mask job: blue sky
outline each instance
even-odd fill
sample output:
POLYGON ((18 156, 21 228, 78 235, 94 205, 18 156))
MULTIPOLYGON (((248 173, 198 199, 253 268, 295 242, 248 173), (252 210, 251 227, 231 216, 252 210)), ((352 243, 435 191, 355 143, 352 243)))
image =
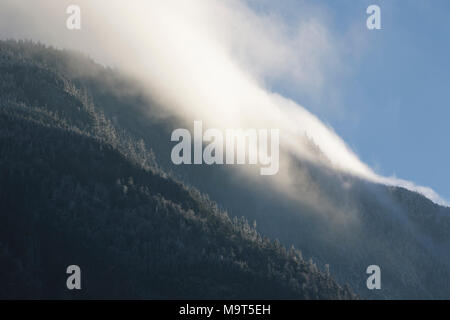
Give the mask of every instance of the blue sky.
MULTIPOLYGON (((315 98, 298 88, 288 88, 280 84, 273 84, 274 89, 282 92, 292 98, 317 115, 325 122, 331 125, 362 159, 379 173, 386 176, 392 175, 413 181, 418 184, 431 187, 445 199, 450 199, 450 179, 449 175, 450 149, 448 142, 450 135, 450 105, 449 101, 450 85, 450 24, 448 18, 450 11, 450 2, 445 0, 371 1, 356 1, 352 0, 324 1, 306 1, 309 7, 313 2, 318 12, 325 13, 326 23, 337 40, 347 41, 356 34, 363 43, 358 53, 340 56, 343 68, 327 75, 332 79, 332 85, 326 84, 324 88, 325 93, 328 85, 335 95, 327 100, 315 98), (366 8, 371 4, 379 5, 381 9, 382 30, 367 30, 366 25, 366 8), (351 28, 356 33, 348 33, 351 28)), ((276 9, 284 19, 296 19, 296 13, 306 8, 300 3, 295 1, 284 1, 282 6, 276 9)))

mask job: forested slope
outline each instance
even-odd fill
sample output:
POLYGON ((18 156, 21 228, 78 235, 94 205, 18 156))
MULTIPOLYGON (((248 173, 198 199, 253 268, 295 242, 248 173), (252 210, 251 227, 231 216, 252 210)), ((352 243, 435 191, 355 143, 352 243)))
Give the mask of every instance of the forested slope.
MULTIPOLYGON (((243 218, 231 218, 205 195, 174 180, 158 165, 156 157, 143 140, 114 125, 114 121, 95 105, 88 85, 76 81, 67 76, 67 72, 76 72, 68 61, 76 60, 78 56, 27 42, 0 41, 0 298, 259 298, 328 299, 355 298, 349 289, 341 287, 326 273, 320 272, 313 262, 303 260, 301 253, 293 248, 286 250, 284 246, 261 235, 243 218), (77 264, 82 268, 82 291, 66 290, 66 266, 77 264)), ((86 69, 95 72, 104 69, 86 59, 86 69)))

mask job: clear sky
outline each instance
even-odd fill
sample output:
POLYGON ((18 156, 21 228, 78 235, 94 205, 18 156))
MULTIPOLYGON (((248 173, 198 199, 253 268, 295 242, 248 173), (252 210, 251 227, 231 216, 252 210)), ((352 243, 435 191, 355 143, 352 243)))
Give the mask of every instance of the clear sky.
MULTIPOLYGON (((298 87, 277 83, 272 84, 275 90, 281 91, 317 115, 325 122, 331 125, 362 159, 379 173, 388 176, 394 175, 432 188, 444 198, 450 200, 450 101, 450 0, 395 0, 381 1, 377 0, 363 1, 347 0, 331 1, 315 0, 306 2, 309 7, 312 2, 317 6, 318 12, 326 12, 326 20, 334 38, 349 50, 359 51, 340 55, 341 67, 326 75, 332 80, 325 82, 322 92, 328 92, 330 97, 319 99, 298 87), (382 30, 368 30, 366 26, 366 8, 372 4, 380 5, 382 30)), ((298 19, 297 13, 307 9, 300 1, 288 1, 277 2, 276 10, 269 2, 262 4, 250 1, 253 6, 263 10, 270 6, 270 10, 275 10, 286 19, 298 19)))

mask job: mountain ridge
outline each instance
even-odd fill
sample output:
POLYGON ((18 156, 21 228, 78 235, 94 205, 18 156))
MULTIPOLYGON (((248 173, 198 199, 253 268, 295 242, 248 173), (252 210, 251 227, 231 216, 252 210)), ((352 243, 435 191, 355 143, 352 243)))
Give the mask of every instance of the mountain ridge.
POLYGON ((289 251, 278 241, 271 241, 251 227, 245 218, 232 218, 205 195, 175 180, 158 167, 153 153, 143 141, 118 128, 90 97, 89 86, 83 86, 49 65, 74 56, 35 43, 8 41, 0 43, 0 168, 1 172, 0 193, 0 277, 2 298, 186 298, 224 298, 350 299, 357 298, 347 287, 341 287, 327 273, 319 271, 316 265, 303 259, 300 252, 292 247, 289 251), (65 288, 65 267, 79 263, 83 273, 83 291, 71 292, 65 288))
MULTIPOLYGON (((224 166, 175 166, 169 161, 171 148, 169 141, 171 131, 184 123, 169 114, 161 115, 165 108, 154 101, 149 102, 147 93, 143 93, 136 83, 111 69, 102 67, 83 55, 49 49, 43 46, 12 42, 4 44, 2 55, 11 60, 19 58, 28 63, 39 65, 63 76, 59 89, 70 83, 84 105, 94 107, 99 116, 92 128, 96 126, 101 130, 88 129, 108 142, 108 132, 114 131, 117 138, 126 142, 117 146, 128 145, 138 141, 148 150, 153 150, 147 155, 139 157, 139 162, 168 175, 208 196, 222 211, 227 211, 231 219, 244 217, 249 221, 255 221, 262 236, 278 239, 282 246, 288 247, 292 244, 301 250, 305 260, 313 258, 319 270, 327 270, 340 283, 349 283, 352 289, 363 298, 376 299, 415 299, 448 298, 450 294, 450 257, 447 253, 450 249, 450 210, 435 204, 422 195, 401 188, 372 183, 312 162, 300 161, 296 164, 295 189, 295 199, 284 197, 282 192, 260 177, 247 178, 236 174, 224 166), (366 286, 366 268, 373 264, 380 265, 382 274, 382 290, 368 290, 366 286), (308 202, 312 196, 317 197, 317 203, 312 205, 308 202), (121 135, 122 130, 126 132, 129 138, 121 135)), ((32 92, 25 95, 28 102, 42 98, 46 102, 50 101, 32 92)), ((130 148, 130 154, 142 154, 143 147, 136 146, 130 148)), ((58 107, 46 106, 49 110, 58 110, 58 107)))

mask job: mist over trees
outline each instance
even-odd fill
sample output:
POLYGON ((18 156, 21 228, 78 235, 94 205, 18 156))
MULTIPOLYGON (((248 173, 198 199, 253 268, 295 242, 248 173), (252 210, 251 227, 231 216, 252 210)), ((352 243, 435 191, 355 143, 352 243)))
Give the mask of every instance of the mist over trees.
MULTIPOLYGON (((305 161, 298 162, 298 202, 285 198, 262 178, 249 181, 230 172, 226 166, 175 166, 170 161, 170 132, 179 126, 178 120, 162 112, 157 103, 149 103, 136 83, 80 54, 52 49, 36 43, 7 41, 0 44, 0 281, 6 285, 0 289, 0 296, 53 297, 85 297, 228 298, 232 297, 271 298, 346 298, 355 297, 336 283, 347 284, 362 298, 450 298, 450 209, 435 204, 421 195, 401 188, 375 184, 305 161), (65 289, 65 266, 75 263, 82 267, 84 281, 92 287, 77 294, 65 289), (372 264, 381 266, 382 290, 367 290, 365 269, 372 264), (301 202, 312 190, 331 204, 331 214, 301 202), (292 245, 302 250, 290 249, 292 245)), ((311 148, 317 148, 311 140, 311 148)))
POLYGON ((299 250, 271 240, 257 231, 244 217, 231 216, 204 193, 175 179, 169 166, 161 166, 153 147, 165 148, 167 138, 161 124, 154 124, 154 135, 142 137, 128 128, 140 126, 125 117, 125 125, 118 125, 117 117, 132 112, 126 107, 131 103, 138 106, 142 103, 138 95, 123 99, 104 90, 112 85, 120 87, 121 80, 111 71, 78 54, 60 51, 31 42, 2 41, 0 48, 0 298, 225 298, 351 299, 356 297, 349 288, 338 285, 328 272, 321 271, 312 260, 306 261, 299 250), (79 292, 66 290, 66 267, 72 264, 80 265, 83 276, 83 289, 79 292), (153 140, 151 148, 147 140, 153 140))

